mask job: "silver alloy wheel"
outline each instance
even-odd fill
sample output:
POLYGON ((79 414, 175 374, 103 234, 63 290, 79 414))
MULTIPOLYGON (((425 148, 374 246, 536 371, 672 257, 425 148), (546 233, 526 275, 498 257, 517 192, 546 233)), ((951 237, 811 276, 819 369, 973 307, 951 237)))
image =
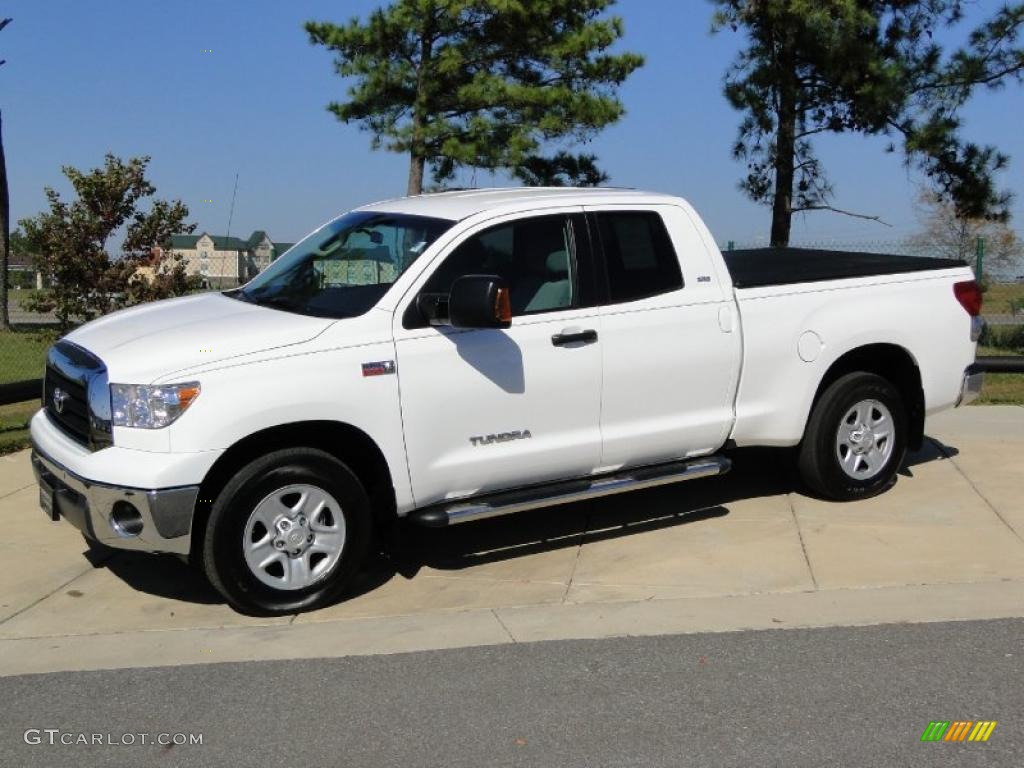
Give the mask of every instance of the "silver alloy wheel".
POLYGON ((244 530, 243 548, 245 560, 252 573, 263 583, 272 588, 291 591, 305 588, 324 578, 339 561, 345 545, 346 529, 341 507, 331 494, 316 486, 305 484, 284 486, 265 497, 251 513, 244 530))
POLYGON ((881 402, 874 399, 865 399, 852 406, 840 422, 836 437, 836 451, 838 460, 845 474, 856 480, 867 480, 873 478, 883 470, 892 454, 895 443, 894 436, 895 426, 890 410, 881 402))

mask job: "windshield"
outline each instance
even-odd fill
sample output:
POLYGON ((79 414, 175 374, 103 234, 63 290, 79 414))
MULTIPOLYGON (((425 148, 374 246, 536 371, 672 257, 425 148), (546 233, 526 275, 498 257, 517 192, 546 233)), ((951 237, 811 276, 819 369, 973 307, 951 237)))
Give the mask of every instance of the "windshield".
POLYGON ((419 216, 357 211, 345 215, 325 225, 294 246, 244 287, 225 294, 234 298, 301 314, 335 318, 355 317, 364 313, 374 306, 403 272, 455 222, 419 216))

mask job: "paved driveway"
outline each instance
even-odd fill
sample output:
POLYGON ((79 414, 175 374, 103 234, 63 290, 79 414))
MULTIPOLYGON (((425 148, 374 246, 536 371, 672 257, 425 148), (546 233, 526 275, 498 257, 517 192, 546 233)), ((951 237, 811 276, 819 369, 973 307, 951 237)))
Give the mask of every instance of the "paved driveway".
POLYGON ((24 672, 305 656, 329 656, 558 639, 716 630, 1023 616, 1024 604, 1024 407, 996 406, 961 409, 930 420, 926 448, 913 455, 894 489, 881 497, 852 504, 831 504, 799 493, 784 454, 771 451, 738 451, 732 475, 437 531, 409 530, 404 554, 394 563, 375 563, 346 601, 315 613, 277 619, 253 619, 233 613, 189 568, 173 557, 92 553, 69 525, 48 523, 40 514, 26 452, 0 459, 0 517, 5 535, 0 541, 0 675, 24 672))

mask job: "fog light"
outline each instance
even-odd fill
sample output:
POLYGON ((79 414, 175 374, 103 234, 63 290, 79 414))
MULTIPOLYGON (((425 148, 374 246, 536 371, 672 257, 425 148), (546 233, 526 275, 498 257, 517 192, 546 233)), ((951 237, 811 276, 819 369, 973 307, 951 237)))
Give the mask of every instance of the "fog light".
POLYGON ((113 530, 122 537, 135 537, 141 534, 143 527, 141 512, 132 504, 124 500, 115 502, 111 511, 110 524, 113 530))

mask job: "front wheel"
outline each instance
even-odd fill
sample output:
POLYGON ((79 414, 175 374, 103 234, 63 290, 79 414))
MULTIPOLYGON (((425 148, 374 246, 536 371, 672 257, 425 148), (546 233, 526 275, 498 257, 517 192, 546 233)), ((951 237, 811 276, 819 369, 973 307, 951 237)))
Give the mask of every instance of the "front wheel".
POLYGON ((798 467, 803 480, 812 490, 827 498, 842 501, 864 498, 883 492, 892 485, 905 456, 908 430, 906 411, 901 395, 889 381, 874 374, 856 372, 840 377, 826 389, 814 406, 799 450, 798 467))
POLYGON ((330 454, 316 449, 296 448, 276 451, 251 462, 237 473, 218 496, 210 513, 203 548, 203 566, 211 583, 237 611, 257 615, 280 615, 318 608, 337 598, 365 561, 371 534, 370 502, 364 488, 352 471, 330 454))

